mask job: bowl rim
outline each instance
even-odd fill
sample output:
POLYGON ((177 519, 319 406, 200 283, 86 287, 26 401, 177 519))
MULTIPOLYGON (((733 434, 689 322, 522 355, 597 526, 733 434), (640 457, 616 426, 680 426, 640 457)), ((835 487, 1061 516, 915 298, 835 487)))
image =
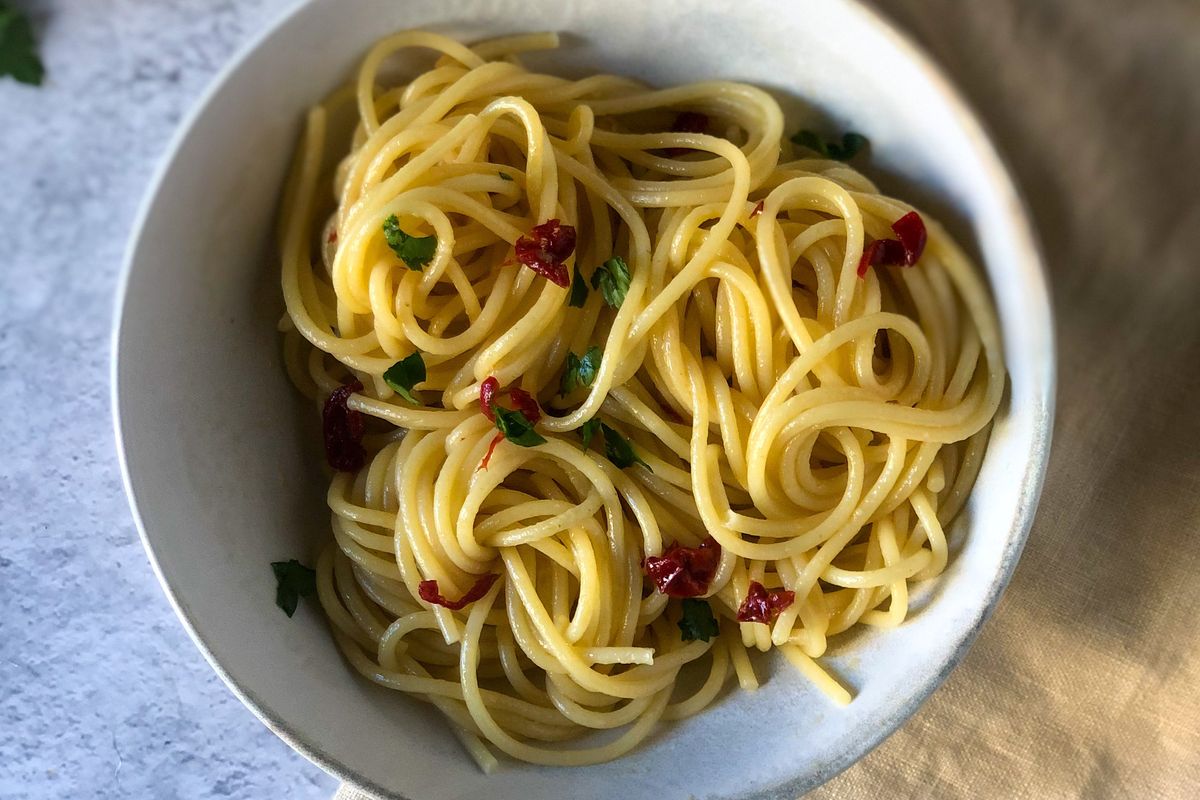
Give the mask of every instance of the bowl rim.
MULTIPOLYGON (((999 567, 983 596, 982 609, 932 678, 858 742, 808 774, 794 777, 766 790, 772 795, 798 797, 825 783, 859 761, 908 721, 963 659, 992 613, 1012 576, 1031 529, 1047 470, 1055 410, 1057 367, 1054 322, 1044 259, 1027 205, 986 127, 963 95, 932 56, 884 12, 861 0, 841 0, 848 12, 881 34, 926 77, 970 142, 995 191, 1005 204, 1005 214, 1020 239, 1012 244, 1029 267, 1024 291, 1035 307, 1032 316, 1042 329, 1036 332, 1048 347, 1045 358, 1034 373, 1031 456, 1019 481, 1021 498, 999 567)), ((217 71, 177 125, 147 183, 130 231, 117 282, 110 340, 110 398, 114 436, 122 483, 136 529, 151 567, 178 620, 210 666, 242 704, 295 751, 342 782, 387 800, 415 800, 386 788, 309 743, 303 734, 269 709, 218 661, 165 577, 139 508, 123 434, 120 373, 123 332, 129 284, 151 211, 164 188, 166 175, 190 132, 223 87, 259 47, 303 13, 316 0, 295 0, 255 33, 217 71)))

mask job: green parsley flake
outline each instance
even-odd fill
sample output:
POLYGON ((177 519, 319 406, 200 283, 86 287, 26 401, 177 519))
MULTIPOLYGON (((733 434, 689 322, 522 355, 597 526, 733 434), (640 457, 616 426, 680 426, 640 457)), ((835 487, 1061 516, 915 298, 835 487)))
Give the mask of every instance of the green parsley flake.
POLYGON ((414 387, 419 383, 425 381, 427 376, 426 366, 419 351, 414 353, 399 361, 383 373, 384 382, 400 395, 413 404, 421 405, 413 393, 414 387))
POLYGON ((577 263, 574 268, 569 298, 569 306, 579 308, 583 308, 586 302, 588 291, 587 285, 579 269, 577 263))
POLYGON ((579 431, 582 441, 582 448, 586 451, 590 446, 591 441, 599 430, 602 423, 598 418, 592 418, 579 427, 579 431))
POLYGON ((807 129, 799 131, 789 139, 793 143, 813 151, 824 157, 845 162, 850 160, 869 144, 869 140, 860 134, 849 132, 843 135, 841 143, 824 141, 816 132, 807 129))
POLYGON ((652 472, 652 468, 638 455, 628 440, 613 428, 602 422, 601 429, 604 439, 606 457, 615 465, 622 469, 638 464, 642 465, 652 472))
POLYGON ((686 598, 682 600, 682 617, 677 623, 681 633, 681 637, 683 641, 701 640, 707 642, 713 637, 719 635, 720 630, 718 621, 714 617, 709 603, 702 599, 686 598))
POLYGON ((565 396, 580 388, 586 388, 593 383, 598 372, 602 358, 602 349, 598 346, 591 346, 581 359, 572 352, 567 353, 566 368, 562 376, 560 387, 560 394, 565 396))
POLYGON ((493 406, 495 417, 495 425, 508 441, 523 447, 533 447, 545 443, 546 439, 534 430, 533 425, 521 412, 504 408, 499 406, 493 406))
POLYGON ((284 562, 272 562, 271 566, 277 581, 276 604, 291 618, 297 609, 299 598, 311 596, 316 590, 316 572, 294 559, 284 562))
POLYGON ((10 7, 7 3, 0 0, 0 77, 9 76, 22 83, 33 85, 41 85, 44 77, 44 66, 37 52, 37 47, 30 22, 24 14, 10 7))
POLYGON ((606 303, 613 309, 620 309, 630 285, 630 272, 627 264, 621 257, 616 256, 606 261, 596 270, 591 279, 591 285, 593 289, 599 289, 606 303))
POLYGON ((505 181, 512 182, 515 180, 510 174, 502 171, 498 173, 500 178, 505 181))
POLYGON ((409 269, 420 272, 431 260, 436 250, 437 244, 437 236, 414 237, 401 230, 398 219, 396 215, 390 215, 383 224, 382 228, 388 245, 393 251, 406 265, 409 269))

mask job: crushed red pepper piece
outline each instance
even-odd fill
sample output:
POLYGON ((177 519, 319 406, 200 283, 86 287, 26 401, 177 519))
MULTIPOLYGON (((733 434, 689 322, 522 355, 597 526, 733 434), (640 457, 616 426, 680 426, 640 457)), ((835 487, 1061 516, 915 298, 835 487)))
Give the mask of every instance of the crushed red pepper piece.
POLYGON ((763 213, 765 205, 765 200, 760 200, 753 208, 750 214, 750 218, 755 218, 763 213))
POLYGON ((706 593, 715 574, 721 556, 721 547, 712 536, 707 536, 696 548, 687 548, 673 542, 660 556, 647 556, 643 562, 643 568, 661 593, 673 597, 698 597, 706 593))
POLYGON ((914 265, 923 253, 927 238, 927 232, 923 220, 917 212, 910 211, 893 223, 891 227, 903 248, 905 265, 910 266, 914 265))
POLYGON ((361 442, 364 431, 364 423, 361 413, 348 407, 347 402, 351 394, 363 391, 363 385, 356 379, 335 389, 327 399, 324 405, 322 415, 324 445, 328 463, 334 469, 340 471, 355 471, 361 468, 365 462, 365 451, 361 442))
POLYGON ((564 289, 570 285, 570 278, 564 262, 574 251, 576 244, 576 230, 573 226, 563 224, 557 219, 551 219, 546 222, 536 226, 526 235, 519 238, 514 247, 517 261, 564 289))
POLYGON ((457 601, 448 600, 440 594, 437 580, 428 580, 420 582, 418 589, 420 597, 428 603, 439 605, 455 611, 460 610, 484 596, 500 576, 495 573, 488 573, 478 578, 472 587, 457 601))
POLYGON ((489 376, 480 385, 480 405, 482 413, 491 421, 495 421, 495 415, 493 409, 495 398, 499 391, 499 380, 494 376, 489 376))
POLYGON ((876 265, 893 266, 913 266, 922 254, 926 243, 927 233, 923 221, 917 212, 911 211, 894 222, 891 227, 899 239, 876 239, 865 247, 857 269, 858 278, 864 277, 869 268, 876 265))
POLYGON ((531 424, 538 422, 542 416, 539 405, 534 397, 527 392, 519 388, 512 388, 508 393, 512 400, 516 410, 521 412, 531 424))
POLYGON ((500 433, 497 433, 490 442, 488 449, 477 470, 482 469, 487 469, 491 458, 498 444, 504 440, 504 434, 500 433))
POLYGON ((749 585, 747 595, 739 607, 736 616, 737 622, 754 622, 768 624, 774 620, 780 612, 792 605, 795 599, 794 591, 783 589, 777 589, 767 590, 760 582, 752 581, 749 585))

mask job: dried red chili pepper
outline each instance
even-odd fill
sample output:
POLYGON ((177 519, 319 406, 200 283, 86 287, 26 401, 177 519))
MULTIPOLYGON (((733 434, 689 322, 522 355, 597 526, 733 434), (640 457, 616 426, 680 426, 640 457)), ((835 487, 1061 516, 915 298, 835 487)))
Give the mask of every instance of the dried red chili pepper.
POLYGON ((673 542, 660 556, 647 556, 643 562, 644 569, 661 593, 673 597, 696 597, 705 595, 716 572, 721 553, 721 547, 712 536, 708 536, 696 548, 687 548, 673 542))
POLYGON ((926 244, 927 232, 923 220, 917 212, 911 211, 894 222, 891 226, 903 248, 905 265, 910 266, 914 265, 922 254, 926 244))
POLYGON ((858 278, 864 277, 869 268, 876 265, 895 266, 913 266, 922 254, 926 243, 927 233, 922 219, 917 212, 911 211, 894 222, 891 227, 899 239, 876 239, 865 247, 857 269, 858 278))
POLYGON ((445 607, 451 610, 460 610, 484 596, 500 576, 494 572, 479 577, 471 588, 457 601, 448 600, 440 594, 437 580, 428 580, 420 582, 418 592, 421 598, 427 602, 445 607))
POLYGON ((767 590, 762 584, 753 580, 749 585, 747 595, 739 607, 736 616, 737 622, 754 622, 767 624, 773 621, 780 612, 792 605, 795 599, 794 591, 783 589, 767 590))
POLYGON ((552 219, 534 227, 529 234, 519 238, 514 247, 517 260, 557 285, 566 288, 570 283, 570 278, 564 262, 574 251, 576 244, 576 230, 573 226, 563 224, 557 219, 552 219))
POLYGON ((328 463, 333 469, 341 471, 355 471, 361 468, 365 462, 365 451, 361 442, 364 431, 364 423, 361 413, 348 407, 347 402, 351 394, 363 391, 363 385, 356 379, 335 389, 324 404, 322 415, 324 446, 328 463))
POLYGON ((519 388, 513 388, 508 391, 509 396, 512 398, 515 409, 519 411, 528 419, 531 424, 539 421, 542 416, 539 405, 535 398, 527 392, 519 388))

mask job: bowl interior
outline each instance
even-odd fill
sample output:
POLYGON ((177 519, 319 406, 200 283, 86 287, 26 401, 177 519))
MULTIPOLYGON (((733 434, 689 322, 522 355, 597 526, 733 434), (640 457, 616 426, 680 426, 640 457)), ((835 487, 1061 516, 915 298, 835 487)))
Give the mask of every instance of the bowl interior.
POLYGON ((181 134, 149 198, 130 255, 119 322, 114 390, 127 484, 151 558, 182 619, 225 681, 280 735, 320 765, 388 796, 419 798, 491 798, 649 796, 792 798, 845 767, 906 719, 958 660, 1008 579, 1030 522, 1045 461, 1052 399, 1053 355, 1048 305, 1036 250, 1011 184, 977 125, 937 74, 888 26, 852 2, 741 0, 734 15, 722 0, 618 1, 447 0, 422 2, 312 0, 285 19, 225 72, 181 134), (507 763, 491 777, 480 774, 433 709, 359 679, 341 660, 315 602, 289 620, 274 606, 271 560, 314 557, 329 531, 313 410, 298 399, 285 378, 275 324, 282 310, 273 240, 277 198, 305 108, 343 80, 374 38, 403 27, 428 27, 469 39, 536 28, 564 31, 563 50, 528 58, 533 67, 574 75, 611 70, 662 85, 707 78, 748 80, 780 95, 795 127, 821 119, 830 127, 864 131, 873 143, 868 173, 939 212, 983 259, 1000 312, 1011 384, 974 495, 953 534, 958 550, 943 578, 921 596, 920 612, 896 631, 862 634, 835 645, 826 663, 857 695, 848 709, 836 709, 785 664, 758 662, 767 683, 756 693, 732 691, 699 717, 666 727, 634 753, 611 764, 566 770, 507 763))

